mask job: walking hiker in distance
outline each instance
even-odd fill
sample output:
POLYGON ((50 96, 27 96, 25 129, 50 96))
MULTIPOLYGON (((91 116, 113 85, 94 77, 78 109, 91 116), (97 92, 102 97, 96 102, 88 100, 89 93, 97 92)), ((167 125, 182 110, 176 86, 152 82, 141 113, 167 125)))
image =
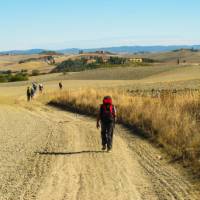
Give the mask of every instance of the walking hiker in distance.
POLYGON ((31 99, 31 89, 28 85, 27 90, 26 94, 27 92, 27 101, 30 101, 31 99))
POLYGON ((33 99, 35 94, 35 91, 33 87, 31 87, 31 91, 30 89, 31 93, 30 97, 31 95, 31 99, 33 99))
POLYGON ((59 82, 59 87, 61 91, 63 86, 62 83, 62 82, 59 82))
POLYGON ((34 88, 34 93, 36 93, 37 89, 37 84, 33 82, 32 84, 33 90, 34 88))
POLYGON ((41 94, 43 91, 43 84, 39 84, 39 90, 41 94))
POLYGON ((107 149, 108 152, 110 152, 112 148, 113 138, 113 134, 116 118, 116 111, 115 107, 112 103, 112 99, 110 96, 106 96, 103 100, 103 104, 100 105, 100 107, 97 118, 97 123, 96 125, 98 129, 100 126, 100 121, 101 123, 101 133, 102 145, 102 149, 103 151, 107 149))

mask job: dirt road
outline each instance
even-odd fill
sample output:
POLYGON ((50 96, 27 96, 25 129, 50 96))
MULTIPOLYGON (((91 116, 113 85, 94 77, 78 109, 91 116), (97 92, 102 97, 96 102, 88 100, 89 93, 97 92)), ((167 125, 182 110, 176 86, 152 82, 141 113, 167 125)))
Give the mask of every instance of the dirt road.
POLYGON ((188 200, 199 200, 198 193, 189 181, 171 164, 165 159, 159 159, 160 152, 154 148, 146 141, 130 133, 130 131, 120 126, 117 126, 116 133, 114 140, 114 150, 110 153, 101 152, 100 137, 99 131, 95 129, 95 124, 94 120, 83 116, 77 115, 39 104, 31 104, 22 107, 18 105, 12 106, 4 105, 0 105, 0 168, 0 200, 28 200, 32 199, 41 200, 116 200, 188 200))

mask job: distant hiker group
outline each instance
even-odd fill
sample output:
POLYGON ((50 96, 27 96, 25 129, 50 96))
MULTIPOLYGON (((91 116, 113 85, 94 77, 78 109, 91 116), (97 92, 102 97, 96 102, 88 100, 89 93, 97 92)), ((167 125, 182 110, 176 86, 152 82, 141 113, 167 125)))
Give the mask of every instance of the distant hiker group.
MULTIPOLYGON (((42 83, 39 84, 39 86, 36 82, 32 82, 32 85, 27 87, 26 93, 27 99, 27 101, 31 101, 34 97, 37 91, 38 88, 39 90, 39 92, 42 93, 44 89, 44 87, 42 83)), ((63 86, 62 82, 59 82, 58 85, 60 90, 62 90, 63 86)))
POLYGON ((35 83, 32 83, 32 86, 28 86, 27 89, 27 101, 31 101, 29 100, 33 99, 34 96, 36 91, 37 87, 35 83))
MULTIPOLYGON (((37 83, 33 82, 32 85, 27 87, 27 92, 26 90, 27 97, 27 101, 29 101, 33 99, 37 91, 38 85, 37 87, 37 83)), ((41 93, 43 89, 43 85, 41 84, 39 84, 39 90, 41 93)))

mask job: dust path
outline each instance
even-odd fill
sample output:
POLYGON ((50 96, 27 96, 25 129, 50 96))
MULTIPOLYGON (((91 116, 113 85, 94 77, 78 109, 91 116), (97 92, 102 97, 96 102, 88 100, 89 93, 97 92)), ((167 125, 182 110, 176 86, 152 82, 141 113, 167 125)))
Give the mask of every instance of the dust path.
POLYGON ((26 106, 26 108, 7 106, 1 106, 0 119, 0 125, 1 129, 0 136, 0 145, 1 143, 0 156, 1 161, 0 170, 0 199, 16 199, 27 200, 31 199, 42 200, 92 200, 96 199, 101 200, 109 199, 122 200, 148 200, 165 199, 192 200, 199 199, 197 193, 191 183, 172 166, 167 161, 157 159, 157 156, 160 152, 138 137, 130 134, 130 131, 118 125, 114 141, 114 147, 111 153, 101 152, 100 137, 99 131, 95 129, 95 124, 94 120, 83 116, 77 115, 39 104, 35 105, 26 106))

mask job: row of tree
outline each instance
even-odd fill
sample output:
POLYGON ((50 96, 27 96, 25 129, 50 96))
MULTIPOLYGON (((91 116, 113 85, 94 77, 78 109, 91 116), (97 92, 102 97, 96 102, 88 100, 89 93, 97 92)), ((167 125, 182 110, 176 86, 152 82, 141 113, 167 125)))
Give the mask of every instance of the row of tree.
POLYGON ((88 64, 83 60, 73 60, 69 59, 69 60, 64 61, 61 63, 57 65, 58 66, 51 71, 54 72, 72 72, 83 71, 89 69, 93 69, 98 67, 98 65, 94 63, 90 64, 88 64))
MULTIPOLYGON (((71 59, 64 61, 61 63, 57 65, 58 66, 51 71, 54 72, 74 72, 81 71, 85 70, 98 68, 102 66, 102 64, 105 64, 105 63, 102 57, 96 57, 94 58, 95 62, 92 63, 88 63, 88 59, 84 58, 79 59, 75 60, 71 60, 71 59)), ((125 58, 117 57, 111 57, 107 60, 106 64, 117 65, 124 64, 125 64, 126 60, 125 58)))
POLYGON ((10 71, 6 72, 8 73, 4 72, 0 72, 0 82, 13 82, 20 81, 24 81, 28 80, 28 74, 24 72, 19 72, 15 74, 10 73, 10 71))

